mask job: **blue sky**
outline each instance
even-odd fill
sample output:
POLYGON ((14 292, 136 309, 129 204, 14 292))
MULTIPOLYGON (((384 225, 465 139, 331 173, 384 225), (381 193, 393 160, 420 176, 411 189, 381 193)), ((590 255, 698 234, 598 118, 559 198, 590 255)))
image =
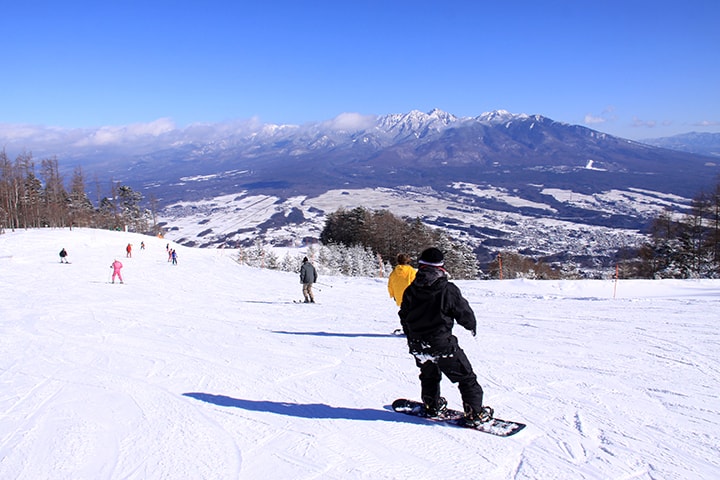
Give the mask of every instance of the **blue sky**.
POLYGON ((439 108, 459 116, 473 116, 500 108, 515 113, 537 114, 632 139, 650 138, 692 131, 720 132, 720 3, 715 0, 659 1, 419 1, 234 1, 71 0, 59 1, 4 2, 0 24, 0 123, 82 128, 150 123, 165 118, 177 126, 257 118, 262 122, 299 124, 328 120, 346 112, 378 115, 439 108))

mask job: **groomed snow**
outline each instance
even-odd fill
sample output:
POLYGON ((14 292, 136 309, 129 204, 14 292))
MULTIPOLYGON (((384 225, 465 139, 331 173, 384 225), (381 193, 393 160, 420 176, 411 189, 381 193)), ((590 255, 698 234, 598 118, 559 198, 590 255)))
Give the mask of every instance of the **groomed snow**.
MULTIPOLYGON (((322 277, 316 291, 318 305, 297 305, 301 290, 296 274, 252 269, 235 263, 232 251, 178 248, 178 266, 167 263, 166 240, 120 232, 49 229, 0 234, 0 479, 478 479, 720 479, 720 336, 720 281, 461 281, 457 282, 477 314, 480 327, 476 339, 459 327, 455 330, 498 416, 529 424, 515 437, 501 438, 464 429, 434 425, 387 410, 396 397, 419 397, 418 373, 402 338, 390 334, 398 325, 395 303, 387 296, 385 279, 322 277), (126 284, 108 284, 112 259, 123 261, 126 284), (64 246, 72 264, 60 265, 58 253, 64 246), (126 243, 134 244, 133 258, 125 258, 126 243)), ((461 407, 456 387, 444 381, 443 392, 452 407, 461 407)))

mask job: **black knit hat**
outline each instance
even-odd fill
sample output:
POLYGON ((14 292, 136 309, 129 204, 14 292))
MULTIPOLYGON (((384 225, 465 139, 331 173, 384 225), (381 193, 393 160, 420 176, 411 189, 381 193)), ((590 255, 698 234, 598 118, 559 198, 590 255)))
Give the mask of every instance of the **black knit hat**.
POLYGON ((432 266, 439 267, 443 266, 444 262, 444 255, 438 248, 432 247, 423 251, 420 256, 418 262, 420 264, 428 265, 432 266))

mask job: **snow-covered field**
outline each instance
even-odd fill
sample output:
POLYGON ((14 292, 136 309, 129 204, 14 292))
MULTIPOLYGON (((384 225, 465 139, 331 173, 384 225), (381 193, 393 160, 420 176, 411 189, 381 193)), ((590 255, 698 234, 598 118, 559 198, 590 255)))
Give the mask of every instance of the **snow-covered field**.
MULTIPOLYGON (((166 207, 158 214, 158 220, 174 239, 185 245, 218 245, 229 241, 232 246, 239 242, 253 242, 259 238, 267 243, 290 245, 306 237, 319 238, 329 214, 340 209, 350 210, 359 207, 374 210, 387 210, 402 218, 423 218, 427 223, 440 222, 448 233, 472 245, 477 245, 485 238, 510 242, 518 252, 526 249, 551 255, 559 253, 581 256, 614 256, 620 246, 630 247, 647 241, 647 235, 633 229, 606 227, 585 223, 579 218, 573 221, 486 208, 475 204, 489 198, 517 208, 525 207, 548 212, 556 211, 551 205, 528 201, 502 188, 458 182, 452 186, 457 193, 437 192, 428 187, 412 187, 348 189, 330 190, 316 197, 298 196, 286 199, 243 191, 198 201, 183 201, 166 207), (490 227, 497 232, 485 231, 481 238, 469 235, 467 229, 480 226, 490 227), (298 223, 280 221, 276 216, 288 217, 303 212, 298 223)), ((619 191, 615 190, 591 196, 560 189, 543 189, 541 193, 549 198, 600 214, 651 218, 668 207, 682 208, 681 198, 661 193, 637 190, 619 191)))
MULTIPOLYGON (((529 424, 515 437, 501 438, 469 430, 431 424, 387 410, 396 397, 419 397, 418 373, 402 338, 390 334, 398 325, 395 303, 386 295, 385 279, 321 278, 317 290, 318 305, 293 304, 301 296, 297 274, 245 268, 234 261, 232 251, 179 248, 178 266, 167 263, 166 240, 126 233, 79 229, 15 231, 0 235, 0 479, 440 479, 703 479, 720 478, 720 281, 556 281, 457 281, 475 310, 481 326, 478 338, 456 327, 461 346, 465 349, 498 416, 529 424), (108 283, 112 259, 123 261, 125 285, 108 283), (58 251, 67 248, 71 265, 60 265, 58 251), (133 258, 125 258, 126 243, 134 244, 133 258)), ((455 385, 443 383, 443 392, 452 407, 461 406, 455 385)))

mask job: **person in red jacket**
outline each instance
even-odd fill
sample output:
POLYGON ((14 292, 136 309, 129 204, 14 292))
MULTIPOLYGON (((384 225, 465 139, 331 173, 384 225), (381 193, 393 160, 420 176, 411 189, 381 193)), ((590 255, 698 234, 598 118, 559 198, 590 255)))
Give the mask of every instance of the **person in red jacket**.
POLYGON ((492 419, 493 409, 483 406, 483 390, 479 384, 468 359, 452 332, 454 321, 476 335, 476 320, 473 310, 456 285, 448 281, 447 273, 444 269, 444 255, 438 248, 428 248, 421 253, 419 260, 419 269, 413 282, 405 289, 399 313, 402 327, 407 339, 409 350, 420 370, 421 396, 427 416, 441 416, 448 402, 439 395, 442 373, 453 383, 457 383, 462 398, 466 424, 475 425, 492 419))

